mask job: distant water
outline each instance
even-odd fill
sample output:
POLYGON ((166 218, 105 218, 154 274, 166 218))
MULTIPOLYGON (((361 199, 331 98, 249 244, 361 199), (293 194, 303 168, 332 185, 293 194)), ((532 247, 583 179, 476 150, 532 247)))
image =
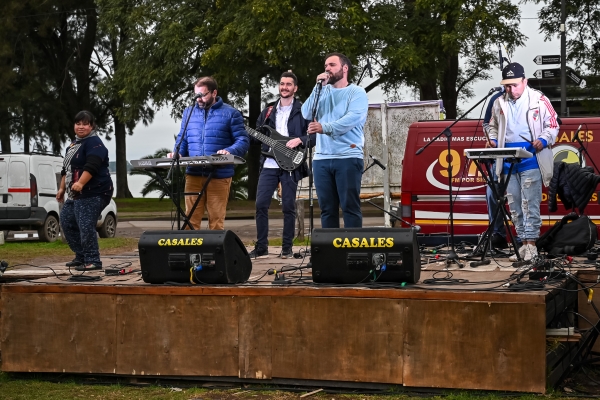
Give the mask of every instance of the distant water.
MULTIPOLYGON (((131 192, 134 198, 143 198, 141 192, 145 184, 150 178, 145 176, 136 175, 134 176, 128 175, 128 185, 131 192)), ((159 192, 152 192, 145 197, 147 198, 159 198, 159 192)), ((116 174, 111 174, 113 181, 116 186, 116 174)))

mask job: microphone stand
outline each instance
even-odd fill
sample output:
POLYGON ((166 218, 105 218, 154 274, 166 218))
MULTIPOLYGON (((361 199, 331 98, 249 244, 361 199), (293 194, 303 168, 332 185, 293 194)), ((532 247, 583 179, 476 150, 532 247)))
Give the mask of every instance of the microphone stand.
MULTIPOLYGON (((312 234, 314 223, 314 213, 313 190, 313 181, 312 150, 309 145, 306 148, 308 152, 309 178, 309 229, 311 240, 312 242, 312 234)), ((312 120, 314 121, 316 118, 317 109, 320 97, 322 86, 321 82, 317 82, 318 88, 316 97, 315 102, 313 106, 312 113, 312 120)), ((310 133, 307 141, 310 145, 310 133)), ((315 140, 315 150, 316 148, 316 138, 315 140)), ((314 135, 318 135, 318 133, 314 133, 314 135)))
POLYGON ((578 136, 578 134, 576 134, 574 138, 574 140, 578 142, 579 146, 579 164, 581 168, 583 164, 584 152, 587 156, 587 157, 590 161, 594 167, 596 171, 600 172, 598 168, 595 164, 592 158, 581 140, 578 136))
MULTIPOLYGON (((195 98, 190 111, 185 122, 182 135, 179 141, 176 146, 170 168, 166 178, 167 182, 169 180, 175 166, 174 180, 175 178, 175 184, 179 186, 180 181, 179 177, 180 169, 180 159, 179 154, 181 145, 183 140, 187 138, 187 127, 193 111, 194 107, 196 103, 195 98)), ((177 221, 177 229, 181 231, 181 219, 180 196, 180 188, 178 187, 173 196, 172 199, 175 203, 178 210, 177 221)), ((189 225, 191 230, 194 229, 190 222, 186 225, 189 225)))
MULTIPOLYGON (((455 262, 461 269, 464 265, 459 262, 459 258, 455 251, 454 221, 453 220, 453 208, 452 177, 452 167, 451 163, 448 163, 447 171, 448 177, 450 216, 450 239, 451 249, 446 258, 446 266, 455 262)), ((420 155, 424 150, 439 139, 443 135, 445 135, 447 139, 447 156, 449 157, 451 153, 451 139, 452 135, 451 128, 460 121, 464 119, 467 114, 468 114, 486 100, 491 95, 496 91, 493 88, 488 94, 441 132, 434 138, 424 146, 418 150, 417 149, 416 155, 420 155)))

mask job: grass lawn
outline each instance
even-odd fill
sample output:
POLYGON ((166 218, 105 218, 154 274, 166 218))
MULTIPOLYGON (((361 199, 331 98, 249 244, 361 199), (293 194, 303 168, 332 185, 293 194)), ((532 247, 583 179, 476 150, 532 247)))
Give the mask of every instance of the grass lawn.
MULTIPOLYGON (((57 259, 63 257, 67 258, 73 257, 73 253, 70 249, 67 244, 59 240, 51 243, 35 241, 7 242, 0 247, 0 259, 6 261, 12 266, 29 262, 33 259, 47 258, 48 259, 57 259)), ((117 254, 131 251, 137 248, 138 238, 128 238, 118 237, 114 238, 99 239, 99 246, 102 254, 117 254)))
MULTIPOLYGON (((163 381, 163 386, 147 385, 137 385, 101 383, 102 378, 75 378, 53 375, 36 379, 36 374, 14 374, 0 373, 0 399, 58 399, 62 400, 75 399, 176 399, 214 400, 221 399, 228 400, 241 399, 280 400, 295 399, 315 389, 293 390, 295 391, 269 390, 267 386, 256 386, 249 388, 217 389, 208 389, 188 387, 177 387, 177 383, 173 382, 174 388, 163 381)), ((380 394, 368 394, 364 393, 342 394, 337 391, 324 391, 305 398, 307 399, 324 400, 418 400, 424 397, 436 399, 461 400, 496 400, 505 399, 507 395, 492 393, 470 392, 450 392, 444 395, 404 393, 391 391, 380 394)), ((567 399, 558 393, 554 393, 545 396, 533 395, 513 395, 509 397, 529 400, 544 398, 558 398, 567 399)))

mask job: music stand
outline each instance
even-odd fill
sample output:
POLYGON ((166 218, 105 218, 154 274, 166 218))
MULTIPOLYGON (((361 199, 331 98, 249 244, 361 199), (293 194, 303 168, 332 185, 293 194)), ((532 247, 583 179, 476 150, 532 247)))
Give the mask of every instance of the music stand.
POLYGON ((496 201, 497 205, 494 215, 487 228, 476 247, 473 251, 471 257, 477 257, 481 253, 481 260, 476 262, 471 262, 469 266, 474 267, 490 264, 490 260, 484 260, 489 248, 494 225, 497 218, 502 217, 512 245, 515 251, 518 262, 522 261, 517 248, 515 238, 510 227, 509 222, 514 224, 506 207, 507 199, 504 194, 511 176, 515 165, 521 161, 521 158, 505 158, 505 161, 511 163, 505 179, 502 174, 499 178, 499 185, 497 186, 491 178, 492 175, 489 164, 485 163, 485 172, 481 164, 481 159, 475 158, 471 158, 475 164, 486 184, 489 186, 496 201))

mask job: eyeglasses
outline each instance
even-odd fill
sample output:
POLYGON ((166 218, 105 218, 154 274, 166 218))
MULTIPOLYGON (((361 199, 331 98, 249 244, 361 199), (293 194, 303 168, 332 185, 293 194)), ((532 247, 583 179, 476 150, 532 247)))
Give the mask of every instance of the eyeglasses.
POLYGON ((91 124, 88 122, 78 122, 74 124, 77 126, 88 126, 91 124))
POLYGON ((199 98, 203 98, 209 95, 211 93, 209 92, 203 94, 201 93, 197 93, 196 92, 195 97, 199 98))

